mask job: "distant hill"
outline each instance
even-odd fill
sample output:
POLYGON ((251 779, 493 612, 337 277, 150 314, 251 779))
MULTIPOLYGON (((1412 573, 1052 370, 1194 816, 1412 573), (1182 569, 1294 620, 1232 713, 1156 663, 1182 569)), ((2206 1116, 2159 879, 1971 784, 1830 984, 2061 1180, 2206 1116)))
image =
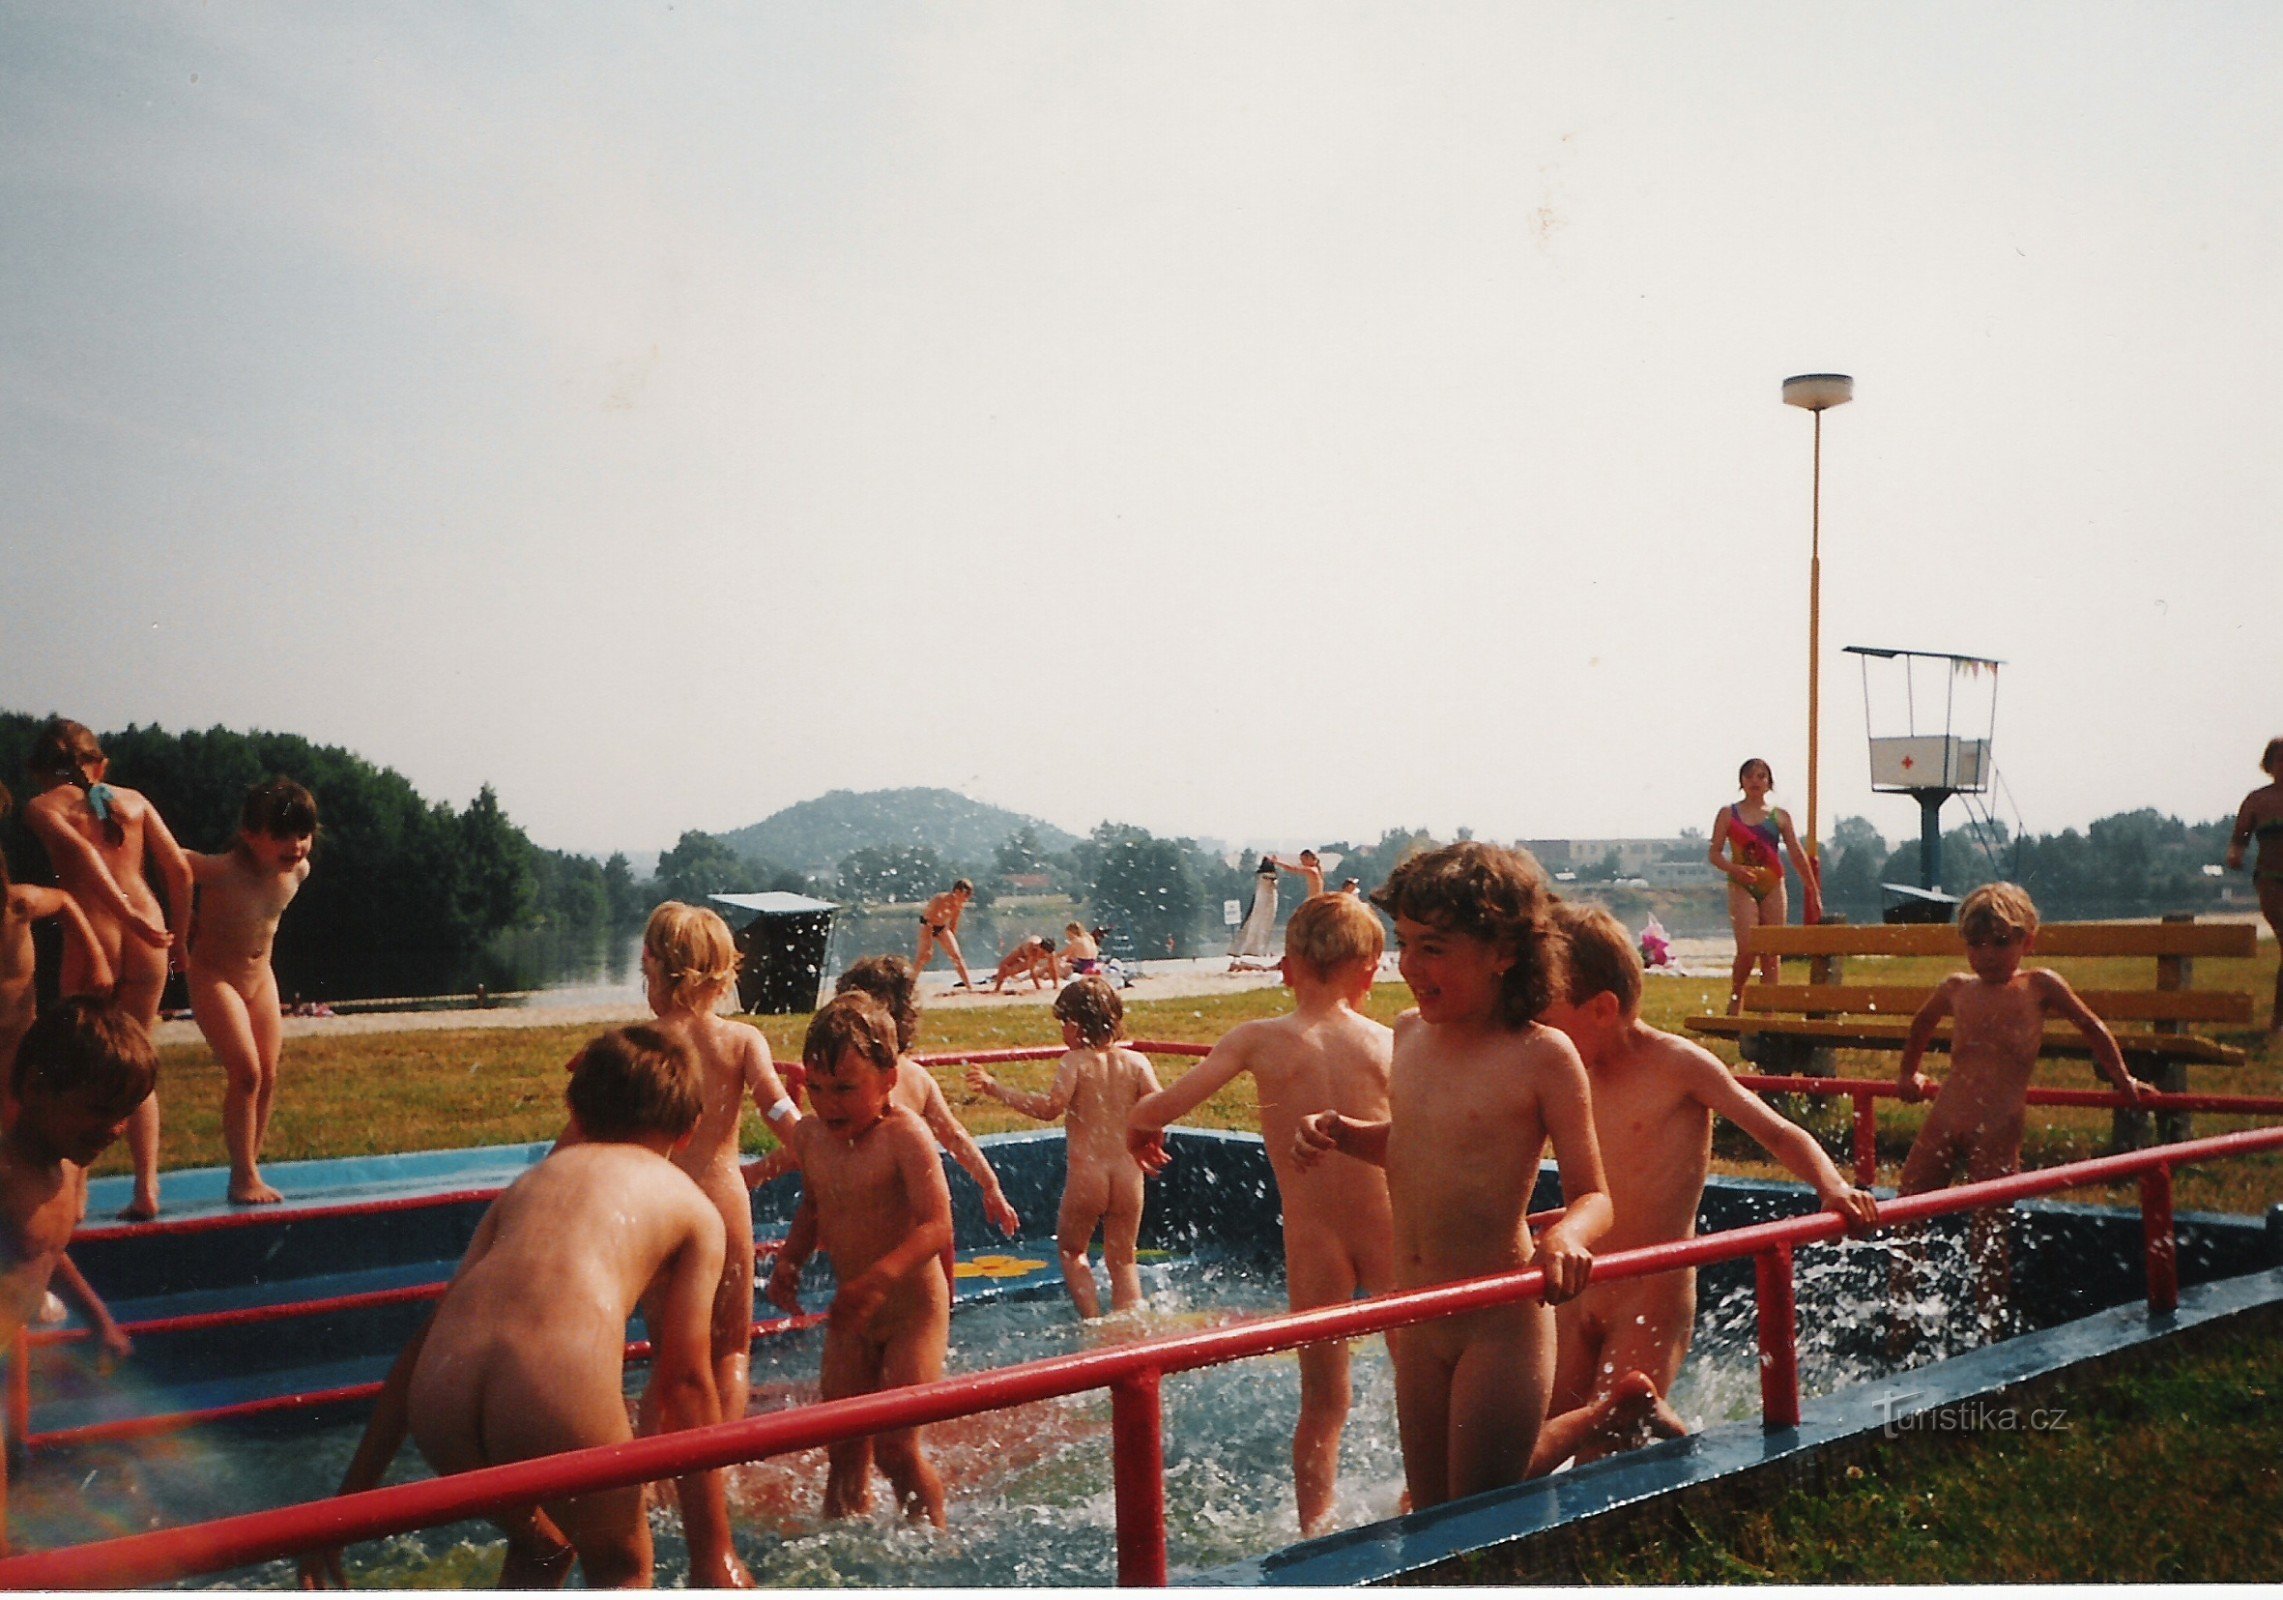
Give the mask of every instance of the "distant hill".
POLYGON ((734 851, 801 872, 829 871, 854 850, 867 846, 928 845, 944 861, 986 867, 1001 842, 1028 825, 1044 849, 1061 853, 1077 842, 1074 836, 1043 821, 972 800, 956 792, 937 788, 905 788, 862 792, 838 790, 787 807, 756 824, 719 835, 734 851))

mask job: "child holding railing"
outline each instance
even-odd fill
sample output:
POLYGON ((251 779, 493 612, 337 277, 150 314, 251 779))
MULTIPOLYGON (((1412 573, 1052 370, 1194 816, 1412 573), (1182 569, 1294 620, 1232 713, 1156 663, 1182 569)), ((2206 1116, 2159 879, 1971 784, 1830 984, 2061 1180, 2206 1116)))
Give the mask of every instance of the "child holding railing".
MULTIPOLYGON (((1544 873, 1527 853, 1467 841, 1407 859, 1372 899, 1395 917, 1402 973, 1418 1004, 1396 1021, 1386 1121, 1364 1121, 1329 1110, 1300 1122, 1294 1154, 1305 1165, 1334 1150, 1385 1166, 1392 1212, 1396 1287, 1414 1289, 1543 1266, 1546 1303, 1573 1297, 1587 1285, 1592 1245, 1612 1221, 1584 1067, 1569 1040, 1536 1022, 1560 980, 1562 949, 1544 873), (1549 1136, 1559 1162, 1566 1213, 1534 1242, 1525 1219, 1549 1136)), ((1555 1328, 1549 1303, 1509 1304, 1390 1332, 1406 1478, 1415 1510, 1517 1482, 1525 1476, 1546 1415, 1554 1371, 1555 1328)))

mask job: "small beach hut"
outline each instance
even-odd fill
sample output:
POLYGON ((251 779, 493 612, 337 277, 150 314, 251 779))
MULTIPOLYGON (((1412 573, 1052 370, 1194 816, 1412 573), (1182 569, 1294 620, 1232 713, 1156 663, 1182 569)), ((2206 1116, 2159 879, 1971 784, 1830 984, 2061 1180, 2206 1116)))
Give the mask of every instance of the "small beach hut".
POLYGON ((740 1008, 750 1014, 782 1014, 813 1010, 818 1003, 836 904, 786 892, 716 893, 707 898, 731 912, 745 912, 747 919, 735 931, 735 941, 744 958, 737 984, 740 1008))

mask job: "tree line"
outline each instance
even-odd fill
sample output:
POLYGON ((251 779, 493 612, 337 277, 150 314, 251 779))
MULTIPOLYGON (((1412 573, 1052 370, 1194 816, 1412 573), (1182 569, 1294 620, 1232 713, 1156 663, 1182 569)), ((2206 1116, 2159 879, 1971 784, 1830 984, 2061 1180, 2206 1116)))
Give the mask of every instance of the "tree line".
MULTIPOLYGON (((591 939, 641 913, 647 904, 623 854, 604 861, 537 847, 508 816, 488 784, 462 809, 424 799, 402 775, 343 750, 289 734, 212 729, 179 732, 134 725, 100 735, 115 783, 144 792, 186 849, 221 853, 235 840, 239 807, 248 788, 270 776, 290 777, 308 787, 318 800, 320 825, 313 870, 281 933, 275 960, 282 991, 313 1000, 436 992, 465 983, 479 953, 500 934, 535 930, 591 939)), ((0 774, 23 799, 25 760, 45 718, 0 711, 0 774)), ((0 829, 11 875, 21 881, 52 882, 52 869, 17 814, 0 829)))

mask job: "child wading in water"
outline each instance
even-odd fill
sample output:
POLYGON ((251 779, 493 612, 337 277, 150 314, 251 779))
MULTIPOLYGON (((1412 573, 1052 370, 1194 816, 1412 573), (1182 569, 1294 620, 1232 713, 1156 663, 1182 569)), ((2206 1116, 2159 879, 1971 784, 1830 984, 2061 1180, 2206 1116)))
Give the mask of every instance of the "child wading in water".
MULTIPOLYGON (((1367 1121, 1329 1110, 1301 1120, 1293 1153, 1304 1166, 1336 1150, 1385 1167, 1391 1204, 1396 1287, 1412 1289, 1542 1265, 1547 1303, 1572 1297, 1587 1285, 1592 1245, 1612 1221, 1583 1064, 1566 1037, 1533 1021, 1557 991, 1563 955, 1543 872, 1528 854, 1469 841, 1415 856, 1400 864, 1373 900, 1395 917, 1402 973, 1418 1005, 1396 1022, 1387 1121, 1367 1121), (1534 1242, 1525 1219, 1549 1134, 1559 1163, 1566 1213, 1534 1242)), ((1533 1301, 1397 1329, 1389 1334, 1406 1477, 1415 1510, 1519 1481, 1525 1476, 1547 1412, 1556 1355, 1551 1305, 1533 1301)))
MULTIPOLYGON (((107 999, 68 997, 33 1024, 20 1041, 10 1080, 17 1107, 0 1142, 0 1349, 5 1349, 44 1302, 52 1275, 81 1299, 108 1356, 126 1354, 129 1342, 64 1252, 86 1210, 87 1169, 117 1137, 155 1081, 156 1063, 147 1032, 122 1007, 107 999)), ((6 1554, 6 1457, 24 1443, 10 1438, 0 1453, 0 1554, 6 1554)))
MULTIPOLYGON (((137 791, 107 783, 108 762, 94 734, 82 724, 57 717, 44 726, 33 743, 27 770, 37 793, 25 806, 25 823, 46 849, 61 888, 78 903, 116 985, 115 997, 147 1034, 155 1026, 167 975, 167 948, 174 943, 167 914, 177 928, 189 919, 191 894, 189 862, 152 804, 137 791), (163 909, 145 869, 154 861, 168 901, 163 909)), ((127 1140, 134 1171, 134 1193, 121 1218, 144 1221, 158 1214, 159 1103, 155 1091, 142 1101, 128 1127, 127 1140)), ((89 951, 67 942, 62 977, 63 993, 88 993, 97 989, 89 951)))
MULTIPOLYGON (((790 1137, 803 1174, 803 1198, 773 1269, 768 1296, 780 1307, 798 1313, 800 1276, 807 1257, 819 1244, 831 1258, 841 1286, 831 1306, 822 1359, 820 1394, 826 1400, 933 1381, 942 1375, 948 1336, 950 1281, 936 1263, 953 1238, 949 1193, 934 1140, 916 1115, 893 1104, 899 1054, 895 1024, 878 1001, 861 991, 840 994, 817 1013, 803 1043, 811 1115, 795 1123, 790 1137)), ((875 1458, 908 1516, 945 1526, 945 1493, 940 1479, 924 1452, 920 1428, 904 1428, 829 1446, 824 1509, 828 1517, 858 1516, 870 1508, 870 1470, 875 1458)))
MULTIPOLYGON (((1241 1023, 1224 1034, 1208 1056, 1172 1086, 1139 1101, 1128 1118, 1131 1131, 1153 1138, 1241 1074, 1251 1073, 1257 1087, 1260 1124, 1282 1205, 1288 1302, 1296 1311, 1386 1292, 1393 1287, 1393 1238, 1386 1176, 1373 1164, 1339 1154, 1304 1164, 1294 1147, 1301 1120, 1327 1110, 1367 1124, 1386 1121, 1393 1034, 1357 1010, 1369 997, 1385 938, 1380 921, 1356 896, 1340 893, 1312 897, 1295 912, 1287 928, 1283 973, 1296 1002, 1291 1014, 1241 1023)), ((1301 1531, 1311 1538, 1322 1531, 1332 1512, 1342 1434, 1351 1403, 1348 1344, 1337 1340, 1300 1351, 1301 1398, 1292 1456, 1301 1531)))
MULTIPOLYGON (((1067 1048, 1050 1089, 1039 1095, 1001 1085, 980 1067, 969 1070, 971 1088, 1041 1122, 1066 1119, 1066 1183, 1058 1215, 1057 1248, 1066 1285, 1082 1318, 1100 1316, 1101 1303, 1087 1252, 1097 1226, 1101 1227, 1113 1310, 1124 1311, 1142 1303, 1136 1246, 1144 1204, 1145 1165, 1127 1146, 1127 1125, 1134 1105, 1161 1088, 1146 1056, 1118 1046, 1124 1010, 1115 990, 1099 976, 1076 979, 1059 994, 1053 1006, 1067 1048)), ((1164 1165, 1162 1146, 1145 1158, 1152 1172, 1164 1165)))
MULTIPOLYGON (((626 1322, 641 1303, 654 1349, 642 1408, 646 1431, 708 1426, 720 1416, 708 1358, 710 1313, 723 1270, 723 1227, 717 1210, 668 1156, 698 1122, 703 1104, 699 1067, 682 1039, 666 1028, 640 1024, 598 1036, 573 1060, 567 1095, 574 1133, 492 1202, 432 1317, 404 1348, 385 1381, 338 1492, 351 1494, 377 1485, 409 1430, 430 1467, 443 1476, 632 1439, 622 1373, 626 1322)), ((575 1553, 588 1588, 650 1586, 653 1556, 644 1485, 637 1484, 492 1513, 508 1540, 500 1588, 562 1587, 575 1553)), ((679 1479, 678 1503, 690 1553, 689 1587, 749 1587, 751 1580, 732 1546, 722 1477, 713 1471, 679 1479)), ((302 1586, 345 1585, 337 1548, 301 1557, 302 1586)))
MULTIPOLYGON (((1725 1116, 1813 1189, 1821 1203, 1860 1230, 1876 1225, 1875 1198, 1849 1184, 1809 1133, 1779 1116, 1702 1046, 1650 1026, 1638 1015, 1644 976, 1632 936, 1606 910, 1560 903, 1553 914, 1567 946, 1566 982, 1539 1018, 1564 1033, 1580 1051, 1591 1087, 1593 1118, 1615 1216, 1601 1249, 1632 1248, 1693 1237, 1710 1165, 1715 1114, 1725 1116)), ((1536 1450, 1532 1473, 1551 1470, 1574 1456, 1581 1463, 1687 1428, 1664 1400, 1682 1369, 1696 1322, 1696 1273, 1692 1267, 1589 1287, 1556 1309, 1558 1356, 1549 1418, 1536 1450)))
MULTIPOLYGON (((1937 1088, 1919 1067, 1942 1019, 1952 1017, 1951 1068, 1904 1163, 1897 1191, 1906 1196, 1946 1187, 1962 1159, 1968 1183, 2004 1176, 2019 1169, 2028 1088, 2041 1049, 2046 1018, 2065 1019, 2077 1027, 2091 1045, 2095 1067, 2117 1090, 2137 1100, 2155 1090, 2130 1075, 2115 1040, 2100 1019, 2056 972, 2043 968, 2023 970, 2021 962, 2034 943, 2039 916, 2026 890, 2007 882, 1974 889, 1960 908, 1959 925, 1971 971, 1946 977, 1913 1018, 1898 1071, 1898 1088, 1905 1101, 1922 1101, 1937 1088)), ((1968 1239, 1979 1272, 1979 1301, 1986 1316, 2001 1315, 2010 1273, 2001 1212, 1976 1211, 1968 1239)))
POLYGON ((313 795, 296 781, 275 777, 254 787, 244 799, 237 842, 224 854, 189 853, 188 862, 196 884, 196 907, 190 920, 186 968, 192 1013, 205 1039, 227 1073, 222 1125, 230 1163, 228 1199, 236 1204, 271 1204, 283 1197, 259 1176, 258 1159, 274 1107, 282 1045, 282 1025, 278 989, 271 958, 280 918, 308 876, 318 810, 313 795))
POLYGON ((743 1417, 749 1400, 749 1364, 754 1293, 752 1200, 738 1168, 740 1116, 748 1097, 782 1139, 798 1115, 773 1066, 768 1046, 757 1029, 725 1020, 715 1013, 735 982, 739 959, 729 927, 712 910, 669 901, 655 908, 644 931, 642 965, 648 1002, 662 1029, 687 1046, 697 1065, 703 1105, 696 1127, 672 1157, 721 1213, 726 1241, 723 1270, 712 1308, 712 1361, 723 1421, 743 1417))

